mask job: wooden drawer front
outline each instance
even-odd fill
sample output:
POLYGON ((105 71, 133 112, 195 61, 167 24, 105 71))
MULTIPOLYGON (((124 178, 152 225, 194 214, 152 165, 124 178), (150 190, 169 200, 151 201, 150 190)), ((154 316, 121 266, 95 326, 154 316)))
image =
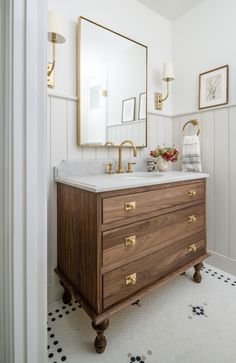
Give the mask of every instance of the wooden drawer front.
POLYGON ((119 228, 103 233, 103 270, 107 272, 150 253, 174 243, 175 242, 188 236, 192 235, 205 229, 205 204, 187 208, 163 215, 141 222, 124 227, 119 228))
POLYGON ((114 304, 127 298, 146 286, 148 286, 163 277, 205 253, 205 231, 195 234, 195 235, 156 252, 126 265, 103 275, 103 305, 104 309, 114 304), (189 247, 193 245, 196 247, 196 251, 189 252, 189 247), (132 275, 137 278, 132 280, 132 275), (126 284, 131 281, 134 283, 126 284))
POLYGON ((152 191, 106 198, 103 199, 103 224, 121 220, 127 220, 127 218, 132 217, 142 216, 146 213, 149 213, 158 210, 193 201, 204 201, 204 182, 200 182, 196 183, 186 184, 180 186, 163 188, 152 191))

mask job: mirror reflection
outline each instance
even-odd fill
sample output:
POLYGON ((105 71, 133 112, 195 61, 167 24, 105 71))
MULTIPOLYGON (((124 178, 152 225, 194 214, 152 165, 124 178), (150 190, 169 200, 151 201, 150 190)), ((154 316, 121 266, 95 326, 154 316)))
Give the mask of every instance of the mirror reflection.
POLYGON ((90 146, 98 145, 117 146, 125 139, 132 140, 136 146, 142 147, 146 146, 147 130, 146 131, 147 119, 147 104, 146 106, 147 92, 146 86, 147 80, 147 47, 118 34, 108 29, 96 24, 89 20, 81 17, 79 20, 79 32, 78 87, 79 106, 78 119, 78 144, 90 146))

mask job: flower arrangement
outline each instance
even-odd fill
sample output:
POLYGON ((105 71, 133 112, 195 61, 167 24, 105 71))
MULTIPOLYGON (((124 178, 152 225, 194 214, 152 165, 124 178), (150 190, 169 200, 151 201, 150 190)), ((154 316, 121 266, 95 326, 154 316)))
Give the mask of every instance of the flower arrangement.
POLYGON ((179 152, 176 148, 175 146, 164 146, 162 147, 158 146, 155 150, 151 151, 150 152, 150 156, 156 158, 157 158, 161 157, 167 161, 176 162, 178 161, 179 157, 179 152))

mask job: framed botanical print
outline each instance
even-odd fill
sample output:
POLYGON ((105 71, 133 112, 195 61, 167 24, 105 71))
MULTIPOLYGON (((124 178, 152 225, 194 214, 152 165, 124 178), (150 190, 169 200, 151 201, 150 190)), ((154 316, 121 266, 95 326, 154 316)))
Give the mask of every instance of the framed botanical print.
POLYGON ((139 102, 138 119, 141 120, 147 119, 146 118, 146 92, 142 92, 144 93, 139 94, 139 102))
POLYGON ((221 67, 205 72, 199 75, 199 109, 203 109, 223 105, 228 103, 228 73, 229 67, 226 65, 221 67))
POLYGON ((131 98, 123 100, 122 105, 122 119, 121 119, 123 123, 125 122, 129 122, 134 121, 135 117, 135 110, 136 98, 134 97, 132 98, 131 98))

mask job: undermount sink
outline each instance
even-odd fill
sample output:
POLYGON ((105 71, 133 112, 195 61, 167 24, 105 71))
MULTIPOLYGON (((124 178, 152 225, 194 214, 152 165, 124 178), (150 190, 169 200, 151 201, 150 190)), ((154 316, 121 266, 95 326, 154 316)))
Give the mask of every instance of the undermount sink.
POLYGON ((133 173, 116 174, 114 175, 117 177, 126 178, 130 179, 129 178, 135 179, 133 178, 154 178, 159 177, 164 175, 157 172, 135 172, 133 173))

